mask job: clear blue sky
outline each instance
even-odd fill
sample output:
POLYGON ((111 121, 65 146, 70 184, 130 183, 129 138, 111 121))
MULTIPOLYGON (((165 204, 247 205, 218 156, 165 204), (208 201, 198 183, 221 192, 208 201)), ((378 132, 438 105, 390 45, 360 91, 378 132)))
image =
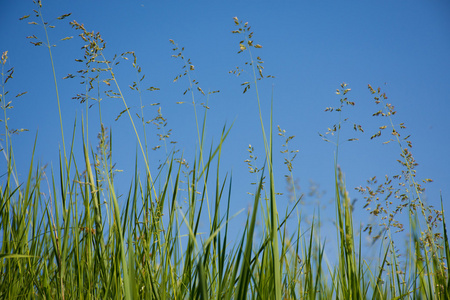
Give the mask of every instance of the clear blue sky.
MULTIPOLYGON (((267 126, 268 122, 272 85, 274 89, 274 126, 279 125, 295 138, 290 143, 290 148, 300 150, 293 167, 302 192, 308 192, 310 179, 327 193, 319 200, 328 207, 333 195, 333 146, 321 140, 317 132, 324 133, 338 118, 337 114, 324 112, 325 107, 338 106, 339 98, 334 92, 343 81, 353 90, 347 95, 357 105, 349 111, 350 121, 360 123, 366 131, 357 142, 343 144, 340 150, 340 160, 352 198, 356 198, 357 221, 367 222, 368 216, 362 208, 364 200, 353 188, 364 184, 369 177, 397 174, 398 170, 399 147, 395 144, 382 145, 389 135, 370 141, 369 136, 376 132, 380 120, 370 116, 377 110, 366 84, 382 88, 397 111, 393 122, 406 124, 405 134, 411 134, 412 152, 418 163, 418 178, 431 178, 435 181, 427 186, 427 200, 439 207, 439 192, 443 195, 445 207, 449 210, 450 188, 449 126, 450 96, 450 3, 446 1, 242 1, 134 1, 43 1, 43 13, 47 22, 69 11, 71 16, 53 24, 57 26, 50 34, 51 41, 58 45, 53 51, 58 79, 81 68, 73 59, 82 57, 82 44, 77 32, 70 27, 69 21, 76 20, 90 31, 99 31, 108 44, 105 53, 111 57, 116 53, 134 50, 145 75, 144 85, 159 87, 160 91, 144 94, 144 104, 159 102, 179 148, 184 151, 186 159, 192 163, 196 137, 192 106, 186 104, 177 106, 176 101, 190 101, 188 96, 181 95, 188 84, 185 78, 174 84, 173 79, 181 72, 182 62, 172 58, 170 38, 185 48, 185 54, 195 66, 194 76, 204 91, 221 90, 210 98, 207 139, 217 141, 224 123, 236 122, 225 145, 221 168, 224 173, 233 171, 232 213, 253 203, 248 193, 255 189, 249 183, 255 179, 247 172, 248 144, 255 147, 261 167, 263 160, 263 149, 254 87, 244 95, 240 83, 252 79, 245 74, 238 78, 227 73, 248 58, 237 54, 239 38, 231 33, 234 29, 233 16, 250 23, 254 32, 254 41, 264 47, 253 51, 264 59, 265 72, 277 78, 260 81, 260 93, 267 126), (71 41, 58 41, 67 36, 75 36, 71 41)), ((8 111, 12 128, 26 128, 30 131, 14 137, 15 152, 20 174, 25 175, 35 135, 38 130, 37 157, 41 164, 52 163, 56 171, 58 148, 61 142, 54 86, 48 52, 45 47, 33 47, 25 37, 32 34, 44 38, 41 28, 17 19, 33 12, 33 1, 2 1, 0 12, 0 51, 8 51, 9 59, 7 67, 15 67, 14 78, 6 85, 12 96, 26 90, 26 95, 13 100, 14 109, 8 111)), ((123 181, 119 193, 126 193, 132 176, 136 145, 127 116, 115 122, 115 116, 125 108, 118 100, 106 99, 103 104, 105 126, 114 128, 114 155, 118 168, 125 170, 117 178, 123 181)), ((70 98, 85 91, 78 79, 59 81, 66 136, 69 140, 75 116, 80 123, 85 106, 70 98)), ((130 67, 120 66, 116 72, 123 91, 136 77, 130 67)), ((278 167, 277 192, 285 192, 283 156, 278 155, 275 162, 278 167)), ((302 208, 306 215, 311 214, 315 207, 313 197, 305 197, 307 204, 302 208)), ((130 106, 139 106, 136 94, 126 92, 130 106)), ((146 118, 156 116, 157 106, 146 107, 146 118)), ((322 217, 325 221, 334 218, 334 211, 329 209, 322 217)), ((91 137, 99 131, 98 123, 92 119, 91 137)), ((287 201, 284 195, 279 200, 281 211, 287 201)), ((281 150, 282 139, 275 139, 275 146, 281 150)), ((156 146, 155 135, 151 131, 149 138, 156 146)), ((91 116, 95 118, 97 109, 93 106, 91 116)), ((0 166, 4 171, 5 161, 1 160, 0 166)), ((161 150, 156 158, 163 158, 161 150)))

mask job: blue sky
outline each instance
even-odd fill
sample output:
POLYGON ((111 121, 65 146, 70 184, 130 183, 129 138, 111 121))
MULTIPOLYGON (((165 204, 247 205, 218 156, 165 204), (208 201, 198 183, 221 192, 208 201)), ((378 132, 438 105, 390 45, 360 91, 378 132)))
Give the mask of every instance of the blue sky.
MULTIPOLYGON (((246 193, 255 189, 250 183, 255 179, 247 172, 248 144, 254 146, 261 166, 263 162, 263 148, 254 86, 243 95, 241 82, 252 80, 249 72, 237 77, 227 73, 249 59, 246 53, 238 54, 240 38, 230 32, 235 29, 233 20, 235 16, 251 25, 255 42, 264 47, 252 51, 264 60, 265 74, 276 77, 258 82, 265 121, 268 126, 272 88, 274 97, 274 123, 295 137, 290 143, 290 149, 300 150, 294 162, 294 176, 298 181, 302 192, 307 193, 311 180, 327 193, 319 200, 307 196, 302 211, 310 216, 319 203, 329 207, 333 197, 333 145, 324 141, 318 136, 338 121, 338 114, 324 112, 324 108, 339 105, 339 97, 334 93, 344 81, 352 90, 347 96, 357 104, 348 111, 349 121, 363 125, 365 134, 355 134, 361 140, 341 145, 339 163, 346 175, 347 186, 352 198, 356 198, 357 221, 366 222, 369 216, 362 208, 364 200, 353 188, 364 184, 372 176, 394 175, 399 169, 399 146, 393 143, 382 145, 391 136, 387 133, 378 139, 369 140, 383 121, 371 116, 378 110, 366 86, 381 87, 397 110, 393 123, 405 123, 404 135, 411 134, 412 152, 418 164, 418 179, 431 178, 435 181, 427 185, 427 200, 438 207, 440 192, 448 211, 450 195, 449 121, 450 97, 450 5, 448 1, 313 1, 132 1, 42 1, 45 20, 50 21, 65 13, 73 13, 69 18, 53 23, 57 27, 49 33, 51 41, 57 45, 53 51, 63 111, 66 140, 69 140, 76 116, 79 125, 85 106, 70 98, 84 91, 79 79, 61 80, 64 76, 81 68, 73 59, 82 57, 82 43, 76 31, 69 26, 69 21, 76 20, 90 31, 100 32, 107 45, 105 52, 109 57, 128 51, 134 51, 146 77, 143 85, 159 87, 160 91, 143 94, 144 105, 158 102, 176 141, 188 161, 193 161, 196 137, 193 109, 190 104, 176 105, 180 101, 190 102, 183 92, 189 84, 185 77, 173 84, 173 79, 181 72, 182 62, 173 58, 169 38, 185 48, 184 54, 196 66, 193 75, 204 91, 221 90, 209 99, 207 141, 219 141, 222 126, 236 122, 224 147, 221 169, 223 174, 233 172, 232 212, 236 212, 252 204, 252 198, 246 193), (74 36, 70 41, 58 41, 67 36, 74 36)), ((11 128, 26 128, 30 131, 14 137, 15 153, 20 173, 25 174, 36 132, 38 136, 37 157, 42 165, 49 163, 57 170, 57 155, 61 142, 55 92, 49 56, 46 47, 33 47, 25 37, 32 34, 44 38, 42 29, 17 19, 33 12, 33 1, 2 1, 0 18, 3 29, 0 33, 0 52, 7 51, 9 58, 6 68, 15 67, 14 78, 6 85, 12 96, 26 90, 26 95, 13 100, 14 109, 8 111, 11 128)), ((125 184, 118 186, 119 193, 126 193, 133 173, 136 145, 128 119, 124 116, 116 122, 115 117, 125 108, 118 100, 106 99, 102 104, 104 124, 114 130, 114 155, 118 168, 125 171, 118 176, 125 184)), ((132 68, 120 65, 116 73, 123 90, 137 78, 132 68)), ((286 172, 281 153, 274 159, 278 177, 277 190, 286 193, 283 176, 286 172)), ((91 136, 95 137, 99 130, 95 106, 91 113, 91 136)), ((137 108, 139 104, 136 94, 126 91, 130 106, 137 108)), ((321 217, 330 224, 334 216, 334 210, 327 208, 321 217)), ((146 118, 155 117, 157 106, 146 107, 146 118)), ((288 202, 286 195, 279 198, 281 208, 288 202)), ((283 140, 276 138, 274 144, 280 151, 283 140)), ((156 146, 154 131, 147 135, 156 146)), ((353 137, 353 132, 344 130, 344 137, 353 137)), ((164 157, 161 150, 154 160, 164 157)), ((197 94, 198 102, 206 100, 197 94)))

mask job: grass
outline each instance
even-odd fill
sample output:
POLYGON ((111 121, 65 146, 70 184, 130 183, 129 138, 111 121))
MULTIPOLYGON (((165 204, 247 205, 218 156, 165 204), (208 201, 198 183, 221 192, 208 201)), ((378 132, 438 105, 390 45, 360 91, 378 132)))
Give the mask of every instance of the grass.
MULTIPOLYGON (((19 179, 15 163, 13 141, 8 123, 9 98, 5 88, 14 71, 4 69, 8 57, 5 51, 2 56, 2 105, 5 130, 2 146, 7 168, 1 187, 0 210, 1 245, 0 256, 0 299, 28 298, 57 299, 245 299, 450 299, 450 282, 448 271, 450 252, 443 211, 430 208, 422 200, 423 188, 417 182, 409 139, 400 138, 401 124, 398 129, 392 121, 395 111, 384 93, 369 86, 369 91, 380 108, 375 114, 388 122, 371 138, 378 138, 387 127, 400 147, 402 173, 386 180, 375 189, 378 180, 373 178, 366 187, 360 187, 372 215, 378 217, 379 223, 365 228, 375 240, 380 240, 380 256, 376 262, 366 261, 362 254, 361 229, 353 228, 353 209, 338 158, 342 127, 349 123, 342 115, 354 103, 347 98, 350 90, 345 83, 336 91, 341 98, 339 107, 326 109, 339 114, 339 121, 321 136, 324 140, 335 144, 335 185, 337 257, 335 264, 329 263, 325 256, 326 245, 318 225, 321 216, 316 215, 308 228, 302 228, 299 207, 302 196, 297 195, 292 170, 292 162, 297 154, 288 147, 289 138, 280 127, 277 133, 285 139, 285 162, 290 173, 294 203, 283 215, 277 210, 273 158, 273 118, 268 119, 269 126, 264 125, 257 85, 264 77, 261 57, 253 58, 252 53, 262 46, 255 43, 249 26, 235 18, 235 34, 239 36, 240 53, 248 54, 248 66, 253 73, 253 82, 243 82, 244 92, 255 90, 265 151, 264 167, 258 169, 254 164, 253 147, 249 147, 249 170, 259 178, 252 193, 254 199, 241 236, 229 231, 231 192, 234 185, 232 175, 220 176, 222 148, 232 127, 224 127, 219 141, 208 148, 205 143, 207 103, 197 103, 196 93, 206 94, 190 76, 195 67, 173 40, 174 57, 183 61, 185 71, 175 79, 186 78, 190 85, 185 93, 191 94, 197 131, 195 162, 190 167, 179 153, 168 150, 167 141, 171 131, 165 131, 165 118, 159 113, 152 121, 161 132, 159 136, 166 149, 166 158, 160 168, 153 168, 150 164, 143 109, 138 119, 133 118, 114 72, 114 67, 122 58, 132 62, 138 79, 130 86, 141 95, 141 69, 133 52, 124 53, 109 60, 103 54, 105 44, 100 34, 88 31, 76 21, 71 22, 84 42, 84 58, 80 61, 85 67, 79 72, 87 91, 77 98, 87 106, 80 125, 75 124, 71 142, 66 144, 58 95, 57 101, 61 126, 62 150, 58 158, 58 170, 47 171, 34 161, 35 149, 31 155, 27 176, 19 179), (105 85, 107 95, 123 101, 124 109, 117 117, 129 116, 141 159, 145 162, 145 175, 138 174, 138 156, 134 168, 135 174, 125 198, 119 203, 116 193, 115 168, 112 158, 112 132, 103 127, 100 94, 105 85), (97 101, 101 126, 96 153, 92 148, 88 132, 90 116, 88 106, 88 99, 97 101), (405 258, 399 257, 394 235, 397 230, 407 230, 409 238, 405 258), (297 210, 297 228, 291 236, 287 234, 286 221, 297 210), (75 128, 82 129, 82 153, 76 153, 75 128), (397 217, 403 209, 408 213, 408 224, 403 225, 397 217), (206 218, 209 222, 206 234, 199 231, 200 223, 206 218), (258 221, 264 233, 259 237, 254 233, 258 221), (188 204, 185 210, 180 205, 184 196, 188 204), (144 136, 139 136, 137 127, 142 125, 144 136), (199 108, 204 111, 203 119, 199 119, 199 108)), ((51 25, 44 21, 41 2, 36 1, 36 14, 45 34, 44 42, 38 41, 34 44, 47 46, 53 71, 54 66, 47 28, 51 25)), ((353 124, 354 130, 364 132, 361 125, 353 124)), ((56 90, 58 94, 57 78, 53 72, 56 90)), ((237 67, 236 75, 243 70, 237 67)))

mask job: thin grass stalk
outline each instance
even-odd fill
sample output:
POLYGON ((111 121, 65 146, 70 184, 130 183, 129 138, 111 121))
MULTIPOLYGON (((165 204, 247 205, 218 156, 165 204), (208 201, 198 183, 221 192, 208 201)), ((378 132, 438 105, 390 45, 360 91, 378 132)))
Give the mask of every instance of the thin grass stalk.
POLYGON ((61 134, 63 149, 64 156, 64 160, 66 163, 66 168, 68 168, 67 163, 67 158, 65 145, 64 134, 62 118, 62 114, 60 105, 60 101, 58 85, 56 75, 55 67, 52 53, 51 49, 52 45, 50 44, 48 32, 47 28, 47 24, 44 20, 44 19, 41 8, 42 8, 42 4, 40 0, 36 2, 39 13, 39 16, 41 20, 42 25, 44 29, 46 40, 46 46, 48 49, 51 63, 52 67, 52 71, 54 82, 57 101, 58 110, 60 125, 61 134))
MULTIPOLYGON (((143 156, 143 157, 148 175, 149 178, 153 186, 153 181, 148 161, 144 150, 138 133, 134 122, 130 112, 126 101, 121 90, 111 66, 104 56, 102 52, 101 55, 106 63, 107 69, 110 73, 111 77, 115 84, 121 99, 127 111, 128 116, 131 123, 140 149, 143 156)), ((156 199, 156 190, 153 188, 154 196, 156 199)))

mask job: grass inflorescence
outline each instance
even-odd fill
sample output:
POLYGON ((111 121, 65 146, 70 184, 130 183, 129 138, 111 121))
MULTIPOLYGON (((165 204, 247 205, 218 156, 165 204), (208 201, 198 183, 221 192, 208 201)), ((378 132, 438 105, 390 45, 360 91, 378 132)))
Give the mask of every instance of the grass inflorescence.
MULTIPOLYGON (((247 192, 254 198, 240 236, 228 230, 233 218, 230 209, 233 176, 220 173, 222 149, 232 126, 224 126, 218 142, 206 147, 205 136, 209 96, 217 91, 206 93, 194 78, 195 65, 184 55, 184 49, 171 40, 175 57, 183 62, 183 71, 174 81, 187 80, 188 86, 184 93, 191 95, 191 104, 196 126, 196 150, 194 162, 189 163, 175 145, 160 106, 155 117, 147 121, 142 100, 144 75, 134 52, 126 52, 108 59, 104 53, 106 44, 99 33, 91 32, 75 20, 70 23, 84 43, 82 57, 75 60, 84 66, 75 75, 69 74, 64 79, 80 78, 85 91, 73 97, 87 106, 81 121, 82 142, 81 153, 76 152, 75 133, 68 144, 65 138, 56 75, 54 79, 59 112, 62 149, 58 158, 58 172, 35 163, 34 148, 26 176, 19 179, 14 156, 12 134, 26 130, 8 127, 8 111, 12 106, 6 88, 14 70, 6 70, 7 50, 1 55, 2 79, 1 103, 4 131, 2 150, 7 167, 1 183, 0 202, 0 298, 87 299, 329 299, 450 299, 450 281, 447 267, 450 253, 443 211, 428 206, 423 199, 424 187, 418 182, 409 137, 403 137, 404 124, 394 124, 395 110, 380 89, 368 88, 380 110, 374 113, 374 117, 383 117, 386 121, 370 139, 376 139, 389 130, 392 137, 387 141, 399 144, 401 173, 384 179, 371 178, 366 186, 357 188, 364 196, 367 208, 375 221, 363 228, 353 225, 354 209, 339 162, 338 152, 341 143, 358 140, 357 136, 366 132, 360 124, 352 123, 345 113, 356 104, 348 98, 351 90, 344 82, 336 92, 341 97, 339 106, 325 109, 339 114, 338 122, 319 136, 335 145, 335 190, 337 258, 334 262, 327 261, 325 253, 327 244, 320 231, 320 215, 315 215, 307 228, 303 228, 301 211, 302 199, 293 174, 293 161, 299 152, 288 147, 293 138, 278 126, 278 134, 282 139, 290 206, 284 213, 279 213, 275 189, 273 115, 266 121, 262 115, 258 84, 271 76, 264 75, 263 59, 252 54, 263 46, 255 42, 250 26, 235 17, 233 33, 239 36, 238 53, 249 56, 247 62, 230 73, 240 75, 246 70, 252 79, 241 83, 244 93, 255 91, 264 149, 263 157, 258 160, 253 145, 248 146, 249 158, 245 161, 254 180, 253 190, 247 192), (120 100, 124 107, 115 120, 128 116, 138 150, 133 179, 126 194, 118 201, 116 175, 119 171, 113 161, 113 130, 105 127, 102 118, 102 95, 120 100), (138 93, 141 106, 137 109, 129 105, 115 74, 115 66, 123 61, 131 62, 137 77, 128 88, 138 93), (376 262, 366 260, 362 252, 361 234, 365 230, 375 242, 380 240, 380 256, 376 262), (95 152, 89 134, 89 107, 97 105, 100 125, 95 152), (406 256, 400 257, 395 237, 401 231, 409 232, 406 256), (146 134, 156 129, 159 144, 151 148, 146 134), (350 126, 356 135, 344 139, 341 134, 343 126, 350 126), (164 158, 158 166, 150 151, 164 151, 164 158), (295 230, 286 226, 288 218, 297 218, 295 230), (145 174, 138 172, 138 158, 144 162, 145 174), (205 219, 209 221, 206 232, 200 232, 200 225, 205 219), (407 223, 397 217, 403 211, 407 212, 407 223), (258 236, 255 231, 259 225, 262 233, 258 236), (206 101, 198 101, 198 97, 206 97, 206 101)), ((35 20, 28 23, 42 26, 45 39, 29 36, 35 46, 47 46, 54 75, 54 67, 48 31, 53 26, 43 19, 41 1, 36 1, 35 20)), ((64 14, 56 19, 65 20, 71 14, 64 14)), ((160 90, 153 86, 146 89, 151 92, 160 90)))

